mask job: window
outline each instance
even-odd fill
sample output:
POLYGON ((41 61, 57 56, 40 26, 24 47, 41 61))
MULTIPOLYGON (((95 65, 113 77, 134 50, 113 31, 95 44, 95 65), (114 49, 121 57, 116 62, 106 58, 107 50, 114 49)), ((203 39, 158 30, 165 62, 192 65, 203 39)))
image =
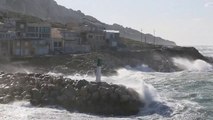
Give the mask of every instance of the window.
POLYGON ((31 33, 29 33, 25 36, 32 38, 38 37, 37 36, 37 34, 31 33))
POLYGON ((35 29, 36 32, 39 32, 39 28, 37 26, 35 29))
POLYGON ((50 28, 48 27, 40 27, 39 30, 41 33, 50 33, 50 28))
POLYGON ((39 44, 43 45, 44 43, 45 45, 45 41, 41 41, 43 40, 39 41, 39 44))
POLYGON ((93 35, 89 35, 88 37, 92 39, 93 39, 93 35))
POLYGON ((20 47, 20 42, 17 42, 16 45, 18 47, 20 47))
POLYGON ((45 38, 49 38, 51 36, 48 34, 42 34, 42 36, 40 37, 45 38))
POLYGON ((58 47, 62 47, 62 42, 59 42, 58 45, 58 47))
POLYGON ((24 29, 24 24, 20 24, 20 29, 24 29))
POLYGON ((57 42, 54 42, 54 47, 57 47, 58 46, 57 42))
POLYGON ((25 43, 26 48, 29 44, 28 42, 25 42, 25 43))
POLYGON ((36 28, 34 27, 28 27, 28 32, 36 32, 36 28))
POLYGON ((40 27, 39 30, 39 32, 44 33, 45 32, 45 28, 44 27, 40 27))
POLYGON ((113 39, 114 37, 112 33, 110 36, 110 39, 113 39))
POLYGON ((50 33, 50 28, 48 27, 43 28, 45 29, 45 31, 44 29, 45 33, 50 33))

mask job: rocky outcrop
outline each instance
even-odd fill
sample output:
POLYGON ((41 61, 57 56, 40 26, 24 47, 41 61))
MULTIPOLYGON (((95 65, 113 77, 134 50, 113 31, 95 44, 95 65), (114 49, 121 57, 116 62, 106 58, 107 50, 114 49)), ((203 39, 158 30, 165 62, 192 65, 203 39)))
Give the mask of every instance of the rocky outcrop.
POLYGON ((39 107, 50 105, 55 105, 63 107, 71 111, 76 111, 101 115, 133 115, 138 113, 143 104, 140 99, 139 94, 133 90, 122 86, 104 83, 89 82, 85 80, 76 81, 66 78, 61 77, 63 76, 57 77, 41 74, 24 74, 20 73, 12 74, 7 74, 2 72, 0 75, 0 103, 4 104, 12 102, 15 100, 30 100, 31 104, 35 106, 41 106, 39 107))

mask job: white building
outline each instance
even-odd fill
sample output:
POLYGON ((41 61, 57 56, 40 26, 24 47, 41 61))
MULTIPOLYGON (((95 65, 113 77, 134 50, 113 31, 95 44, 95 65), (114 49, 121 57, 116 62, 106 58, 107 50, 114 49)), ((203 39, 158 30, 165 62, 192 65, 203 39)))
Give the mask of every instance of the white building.
POLYGON ((118 45, 118 43, 120 39, 120 32, 115 30, 104 30, 105 34, 105 38, 107 43, 109 47, 117 47, 118 45))

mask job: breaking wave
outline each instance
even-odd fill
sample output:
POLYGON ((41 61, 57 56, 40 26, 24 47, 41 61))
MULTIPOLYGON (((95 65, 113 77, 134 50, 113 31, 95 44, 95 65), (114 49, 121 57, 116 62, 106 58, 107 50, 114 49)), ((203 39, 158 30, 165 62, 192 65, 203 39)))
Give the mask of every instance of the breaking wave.
POLYGON ((198 60, 200 59, 192 61, 185 58, 173 58, 173 61, 175 65, 181 69, 191 71, 211 71, 213 70, 213 66, 210 64, 202 60, 198 60))

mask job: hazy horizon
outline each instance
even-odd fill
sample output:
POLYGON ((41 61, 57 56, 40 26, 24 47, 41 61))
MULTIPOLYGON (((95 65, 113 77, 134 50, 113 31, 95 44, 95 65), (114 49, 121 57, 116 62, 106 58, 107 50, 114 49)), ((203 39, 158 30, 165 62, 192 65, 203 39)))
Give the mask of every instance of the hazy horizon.
POLYGON ((90 15, 105 23, 110 24, 117 23, 125 27, 129 27, 135 29, 139 31, 143 30, 143 33, 148 33, 153 34, 154 29, 156 32, 156 36, 158 36, 175 42, 179 45, 184 45, 188 46, 195 45, 213 45, 211 41, 213 38, 213 22, 212 24, 213 18, 213 0, 187 0, 189 1, 181 0, 136 0, 132 1, 126 0, 115 0, 117 1, 109 0, 93 0, 91 3, 91 0, 56 0, 58 4, 62 5, 68 8, 75 10, 80 10, 87 15, 90 15))

